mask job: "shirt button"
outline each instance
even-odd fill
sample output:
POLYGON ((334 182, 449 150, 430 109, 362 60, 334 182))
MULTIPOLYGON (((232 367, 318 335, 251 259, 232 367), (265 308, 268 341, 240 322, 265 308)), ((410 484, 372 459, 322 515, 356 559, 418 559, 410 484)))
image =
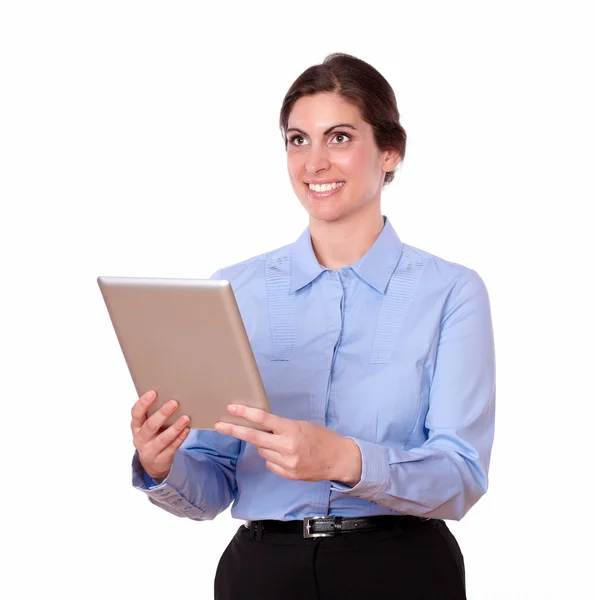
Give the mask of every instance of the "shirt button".
POLYGON ((343 277, 346 278, 350 277, 350 270, 348 269, 342 269, 340 272, 343 277))

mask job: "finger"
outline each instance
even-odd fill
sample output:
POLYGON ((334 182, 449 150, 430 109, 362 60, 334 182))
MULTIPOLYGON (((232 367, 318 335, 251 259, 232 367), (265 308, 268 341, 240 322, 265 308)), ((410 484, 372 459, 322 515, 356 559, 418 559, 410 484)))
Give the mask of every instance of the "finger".
POLYGON ((272 462, 267 461, 266 466, 269 470, 278 475, 286 479, 296 479, 293 477, 282 467, 272 462))
POLYGON ((146 419, 136 436, 140 443, 146 443, 150 441, 158 435, 164 423, 178 408, 178 403, 174 400, 169 400, 157 411, 152 415, 146 419))
POLYGON ((237 438, 254 444, 258 446, 275 450, 279 450, 278 446, 279 444, 278 436, 277 435, 257 430, 253 428, 241 426, 223 422, 219 422, 214 425, 215 430, 221 433, 232 436, 237 438))
POLYGON ((191 430, 189 427, 185 427, 182 431, 178 433, 177 437, 159 454, 158 459, 162 461, 166 461, 168 462, 171 460, 175 453, 181 446, 189 434, 191 430))
POLYGON ((261 456, 269 463, 275 464, 278 467, 284 471, 284 477, 291 478, 293 473, 295 473, 300 459, 294 455, 290 456, 276 451, 264 448, 259 448, 258 451, 261 456))
POLYGON ((280 417, 261 409, 250 407, 240 404, 230 404, 227 408, 230 413, 241 417, 258 424, 268 431, 276 433, 283 433, 293 426, 293 420, 280 417))
POLYGON ((170 427, 166 428, 163 432, 158 434, 156 438, 151 442, 152 450, 156 455, 160 453, 174 441, 187 426, 190 420, 187 415, 181 415, 170 427))
POLYGON ((147 410, 157 397, 155 390, 149 390, 138 399, 133 406, 131 410, 131 429, 136 433, 147 419, 147 410))
POLYGON ((276 451, 267 448, 259 447, 258 450, 259 455, 266 459, 268 461, 276 464, 279 466, 284 466, 285 457, 280 453, 276 451))

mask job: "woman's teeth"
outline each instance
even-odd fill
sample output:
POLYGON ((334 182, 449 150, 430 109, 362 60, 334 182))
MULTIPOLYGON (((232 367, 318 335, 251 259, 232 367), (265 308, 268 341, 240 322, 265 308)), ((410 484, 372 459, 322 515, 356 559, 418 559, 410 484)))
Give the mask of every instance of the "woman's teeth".
POLYGON ((309 189, 316 192, 327 192, 339 188, 343 186, 345 182, 332 182, 334 183, 320 184, 309 184, 309 189))

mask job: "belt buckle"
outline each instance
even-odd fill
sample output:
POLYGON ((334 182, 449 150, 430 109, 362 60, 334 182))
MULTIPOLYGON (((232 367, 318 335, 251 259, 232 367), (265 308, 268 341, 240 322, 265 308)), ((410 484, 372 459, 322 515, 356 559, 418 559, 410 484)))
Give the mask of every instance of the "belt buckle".
MULTIPOLYGON (((307 517, 303 519, 303 538, 308 538, 334 537, 335 533, 334 530, 327 532, 311 533, 311 522, 324 519, 330 518, 326 516, 315 516, 313 517, 307 517)), ((333 524, 334 526, 334 519, 333 524)))

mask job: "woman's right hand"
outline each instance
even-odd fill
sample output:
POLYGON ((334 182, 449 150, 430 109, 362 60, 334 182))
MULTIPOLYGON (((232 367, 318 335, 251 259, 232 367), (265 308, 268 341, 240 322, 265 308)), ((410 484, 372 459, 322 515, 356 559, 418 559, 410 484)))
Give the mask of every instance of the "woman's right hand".
POLYGON ((172 465, 175 453, 180 447, 190 431, 188 426, 190 419, 185 415, 179 417, 171 426, 164 428, 163 424, 176 410, 178 405, 175 400, 170 400, 151 416, 147 416, 148 409, 158 396, 154 390, 150 390, 139 398, 132 408, 131 415, 131 428, 133 435, 133 443, 138 452, 140 462, 149 476, 159 484, 167 477, 172 465))

